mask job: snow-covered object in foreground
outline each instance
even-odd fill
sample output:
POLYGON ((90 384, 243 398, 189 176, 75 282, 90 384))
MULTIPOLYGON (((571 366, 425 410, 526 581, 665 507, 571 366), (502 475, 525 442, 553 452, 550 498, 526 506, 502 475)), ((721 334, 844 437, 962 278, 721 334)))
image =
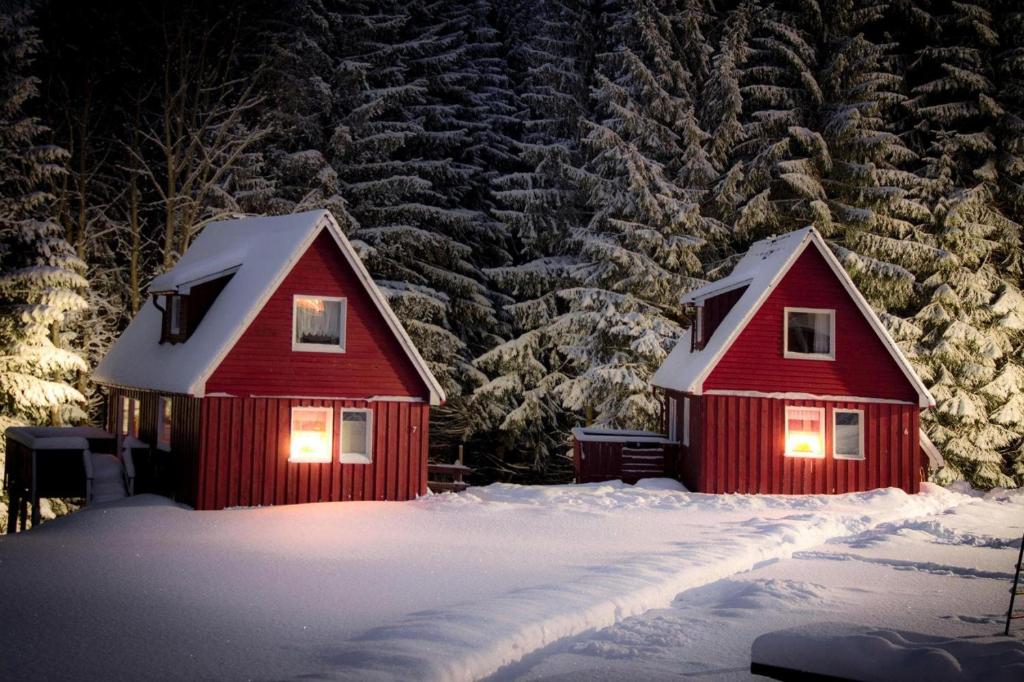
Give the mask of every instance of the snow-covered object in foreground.
POLYGON ((1024 643, 1006 638, 957 639, 838 623, 816 623, 764 634, 755 640, 751 649, 752 671, 757 673, 761 667, 792 670, 866 682, 906 679, 918 679, 933 682, 1009 682, 1024 679, 1024 643))
POLYGON ((936 404, 927 388, 814 226, 755 243, 727 277, 685 294, 683 301, 696 306, 696 321, 655 374, 651 383, 666 390, 665 415, 669 440, 679 443, 679 476, 690 490, 724 493, 841 493, 894 485, 914 494, 919 488, 923 470, 937 462, 935 451, 922 451, 919 426, 920 410, 936 404))
POLYGON ((442 403, 446 395, 330 213, 320 210, 286 216, 237 219, 208 225, 173 269, 153 280, 149 289, 151 297, 98 367, 93 378, 109 388, 107 426, 123 437, 134 436, 153 446, 153 470, 166 473, 143 491, 168 493, 199 508, 348 500, 403 500, 425 494, 429 409, 442 403))

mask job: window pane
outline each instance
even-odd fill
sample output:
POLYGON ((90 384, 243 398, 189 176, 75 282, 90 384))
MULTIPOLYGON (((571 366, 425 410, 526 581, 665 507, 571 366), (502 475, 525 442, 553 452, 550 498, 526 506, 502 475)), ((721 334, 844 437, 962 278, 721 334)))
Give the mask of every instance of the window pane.
POLYGON ((298 408, 292 408, 291 421, 291 452, 290 457, 291 461, 310 462, 331 462, 332 440, 332 410, 328 408, 298 408))
POLYGON ((790 311, 787 315, 787 352, 804 353, 827 354, 831 353, 831 317, 829 313, 821 312, 798 312, 790 311))
POLYGON ((132 436, 137 438, 139 436, 139 432, 141 412, 141 401, 138 399, 133 399, 132 404, 133 414, 132 419, 131 432, 132 436))
POLYGON ((173 295, 169 297, 170 312, 170 320, 169 325, 171 334, 180 334, 181 330, 181 297, 177 295, 173 295))
POLYGON ((855 412, 835 412, 835 453, 841 455, 861 457, 860 434, 860 414, 855 412))
POLYGON ((359 454, 368 456, 367 439, 367 430, 368 412, 345 411, 342 418, 342 451, 347 454, 359 454))
POLYGON ((326 301, 321 298, 311 297, 304 297, 295 299, 295 343, 318 344, 340 346, 341 342, 342 301, 326 301))
POLYGON ((823 446, 822 411, 817 408, 807 408, 791 407, 786 409, 787 433, 786 452, 793 455, 814 456, 824 456, 823 446))
POLYGON ((121 396, 120 423, 120 433, 123 435, 128 435, 130 423, 130 403, 127 397, 121 396))

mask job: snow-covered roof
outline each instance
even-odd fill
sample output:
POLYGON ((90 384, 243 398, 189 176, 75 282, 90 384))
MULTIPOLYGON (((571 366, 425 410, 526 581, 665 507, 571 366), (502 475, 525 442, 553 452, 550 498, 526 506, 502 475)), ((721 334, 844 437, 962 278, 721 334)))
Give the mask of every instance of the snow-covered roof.
POLYGON ((323 229, 329 232, 430 391, 430 404, 439 404, 445 400, 444 392, 330 213, 324 209, 283 216, 243 218, 212 223, 206 226, 174 268, 154 279, 149 288, 150 293, 177 291, 185 293, 195 284, 232 272, 233 276, 215 300, 202 322, 186 342, 174 344, 160 344, 162 313, 148 300, 95 370, 92 378, 99 383, 128 386, 199 396, 204 395, 206 381, 290 271, 323 229))
POLYGON ((762 240, 754 243, 728 276, 686 294, 683 301, 689 303, 699 303, 708 298, 743 286, 747 287, 707 341, 703 349, 691 351, 690 334, 688 330, 652 378, 652 383, 659 387, 698 395, 702 393, 703 382, 805 249, 812 245, 818 250, 842 284, 918 394, 920 407, 931 407, 936 403, 925 385, 815 228, 810 226, 784 235, 762 240))

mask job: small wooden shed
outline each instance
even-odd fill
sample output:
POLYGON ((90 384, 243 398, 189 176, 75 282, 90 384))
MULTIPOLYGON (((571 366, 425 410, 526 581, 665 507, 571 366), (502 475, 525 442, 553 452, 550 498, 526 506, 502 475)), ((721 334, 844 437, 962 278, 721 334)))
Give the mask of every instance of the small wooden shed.
POLYGON ((122 437, 137 436, 153 445, 152 476, 177 498, 200 509, 340 500, 406 500, 426 493, 430 406, 442 404, 445 394, 329 211, 312 211, 293 215, 232 220, 209 224, 173 269, 156 278, 149 287, 150 298, 94 372, 94 379, 108 389, 108 427, 122 437))
POLYGON ((618 479, 629 484, 643 478, 676 476, 676 444, 663 434, 646 431, 617 430, 579 427, 572 430, 574 449, 574 470, 576 483, 587 483, 618 479))
POLYGON ((690 490, 723 493, 839 493, 894 486, 915 494, 929 462, 938 460, 937 450, 922 448, 919 411, 934 406, 934 400, 912 366, 817 231, 811 227, 755 243, 727 277, 688 293, 683 301, 696 307, 695 322, 653 377, 652 384, 664 389, 667 438, 680 443, 679 477, 690 490))

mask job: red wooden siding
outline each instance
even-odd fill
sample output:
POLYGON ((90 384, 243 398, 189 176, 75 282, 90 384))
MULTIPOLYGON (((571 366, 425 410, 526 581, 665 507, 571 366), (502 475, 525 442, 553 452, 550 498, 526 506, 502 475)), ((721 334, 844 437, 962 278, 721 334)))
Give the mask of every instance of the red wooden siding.
POLYGON ((680 481, 691 491, 699 491, 701 470, 701 431, 703 423, 700 414, 703 398, 674 391, 667 391, 666 399, 673 398, 677 401, 676 420, 676 430, 679 440, 677 462, 677 474, 680 481), (688 397, 690 406, 690 417, 689 426, 690 434, 688 446, 682 445, 685 419, 684 412, 685 401, 688 397))
POLYGON ((315 240, 208 380, 206 393, 225 393, 238 396, 264 395, 362 398, 376 396, 407 396, 428 398, 427 388, 329 233, 323 231, 315 240), (346 349, 343 353, 292 352, 292 301, 295 294, 347 297, 346 349))
POLYGON ((207 397, 202 400, 202 433, 198 509, 217 509, 233 506, 273 505, 325 501, 366 500, 407 500, 426 493, 429 407, 426 403, 270 398, 229 398, 207 397), (288 461, 290 445, 291 406, 329 406, 334 408, 334 457, 331 463, 294 463, 288 461), (343 464, 338 461, 342 407, 368 408, 373 411, 373 449, 371 464, 343 464))
POLYGON ((918 493, 920 481, 919 408, 915 405, 883 403, 864 403, 803 400, 798 401, 751 397, 706 395, 701 398, 701 434, 698 449, 690 454, 694 461, 682 463, 683 483, 690 486, 686 477, 696 477, 695 490, 712 493, 820 494, 853 492, 885 487, 898 487, 910 493, 918 493), (785 405, 825 407, 825 459, 789 457, 784 455, 785 423, 785 405), (837 408, 861 409, 864 413, 864 460, 835 460, 832 455, 832 411, 837 408))
POLYGON ((710 373, 703 385, 704 390, 742 390, 766 392, 797 392, 824 395, 882 398, 918 402, 917 393, 817 249, 807 248, 710 373), (784 359, 783 354, 784 310, 786 306, 834 309, 836 316, 835 360, 784 359))
POLYGON ((703 317, 703 337, 701 341, 705 344, 710 339, 725 317, 748 288, 744 286, 709 298, 705 300, 701 309, 703 317))
POLYGON ((191 505, 195 504, 197 497, 197 477, 199 457, 200 422, 200 399, 179 394, 165 394, 147 390, 113 387, 108 390, 106 429, 115 433, 117 424, 117 413, 122 395, 140 400, 140 418, 139 439, 148 444, 151 450, 149 463, 140 461, 136 463, 140 478, 137 482, 136 492, 153 492, 173 495, 176 500, 191 505), (172 422, 170 452, 157 451, 157 421, 160 396, 170 397, 172 401, 172 422), (150 474, 162 480, 146 480, 146 466, 154 467, 150 474))

